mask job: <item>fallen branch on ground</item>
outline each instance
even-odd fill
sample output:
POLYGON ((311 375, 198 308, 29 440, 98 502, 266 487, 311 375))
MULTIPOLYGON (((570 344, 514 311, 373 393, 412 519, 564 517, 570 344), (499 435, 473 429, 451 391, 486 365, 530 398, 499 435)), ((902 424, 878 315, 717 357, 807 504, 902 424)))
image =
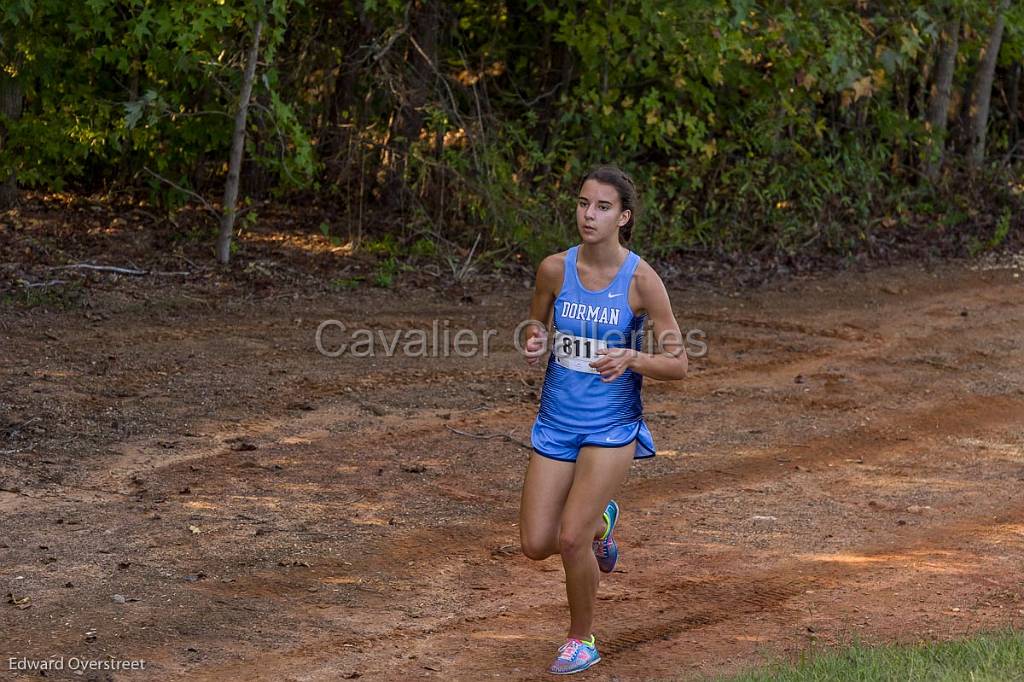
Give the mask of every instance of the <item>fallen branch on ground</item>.
POLYGON ((500 438, 504 440, 515 444, 531 451, 533 447, 515 438, 511 434, 490 434, 484 435, 478 434, 474 434, 458 430, 451 427, 446 424, 445 427, 450 431, 459 435, 476 439, 484 440, 488 440, 496 438, 500 438))
POLYGON ((59 285, 68 283, 64 280, 52 280, 48 282, 43 282, 33 283, 23 279, 19 279, 18 282, 23 288, 46 287, 59 285))
POLYGON ((141 270, 114 266, 106 266, 81 263, 72 265, 58 266, 53 266, 46 268, 51 270, 84 269, 107 272, 135 276, 142 276, 147 275, 164 276, 189 275, 192 272, 184 271, 176 271, 170 272, 141 270))

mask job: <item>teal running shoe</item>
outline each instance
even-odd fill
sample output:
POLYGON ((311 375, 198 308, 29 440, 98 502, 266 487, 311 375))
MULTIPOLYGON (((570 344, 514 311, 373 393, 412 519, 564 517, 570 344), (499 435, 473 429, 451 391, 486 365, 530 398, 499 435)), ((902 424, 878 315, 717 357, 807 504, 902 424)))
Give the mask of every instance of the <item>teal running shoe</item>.
POLYGON ((600 571, 607 573, 613 572, 618 556, 618 546, 612 534, 619 514, 619 508, 615 500, 610 500, 603 514, 606 529, 602 537, 593 541, 593 550, 596 557, 600 571))
POLYGON ((601 658, 596 648, 595 638, 592 634, 588 641, 571 638, 559 649, 558 655, 552 664, 548 667, 548 672, 557 675, 568 675, 586 670, 599 662, 601 658))

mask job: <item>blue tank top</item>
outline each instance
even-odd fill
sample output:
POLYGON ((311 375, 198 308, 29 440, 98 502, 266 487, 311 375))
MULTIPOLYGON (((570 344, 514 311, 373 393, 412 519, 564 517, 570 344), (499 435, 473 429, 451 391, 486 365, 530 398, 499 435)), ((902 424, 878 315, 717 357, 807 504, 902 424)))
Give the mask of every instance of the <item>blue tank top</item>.
MULTIPOLYGON (((614 381, 607 383, 601 381, 600 375, 570 369, 557 362, 553 352, 547 366, 543 385, 538 419, 556 428, 575 433, 591 433, 634 423, 642 418, 641 386, 643 376, 629 369, 614 381)), ((567 251, 562 287, 554 303, 553 331, 606 342, 608 347, 630 347, 640 350, 646 315, 635 316, 628 302, 629 287, 641 258, 629 250, 624 263, 610 284, 599 291, 587 290, 580 282, 576 265, 578 245, 567 251)))

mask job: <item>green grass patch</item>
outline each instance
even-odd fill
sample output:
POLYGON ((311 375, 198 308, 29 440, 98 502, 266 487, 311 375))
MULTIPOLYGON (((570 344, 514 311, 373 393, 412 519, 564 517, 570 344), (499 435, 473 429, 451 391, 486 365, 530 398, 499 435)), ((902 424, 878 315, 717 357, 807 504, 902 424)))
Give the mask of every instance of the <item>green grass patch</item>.
POLYGON ((764 668, 731 677, 718 678, 718 682, 822 682, 839 680, 854 682, 926 682, 1003 682, 1024 681, 1024 631, 1005 630, 976 636, 966 640, 915 645, 890 645, 870 647, 855 643, 844 649, 831 652, 817 651, 802 655, 797 662, 775 662, 764 668))
POLYGON ((394 284, 395 278, 401 268, 399 263, 394 256, 390 256, 378 263, 373 282, 375 286, 383 288, 389 288, 394 284))
POLYGON ((350 290, 358 288, 364 283, 366 277, 360 276, 354 276, 356 277, 344 278, 337 278, 333 280, 330 285, 332 289, 341 291, 346 290, 350 290))
POLYGON ((65 310, 80 308, 86 303, 87 294, 81 282, 72 280, 50 286, 33 287, 23 286, 0 295, 0 306, 7 307, 30 308, 46 307, 65 310))

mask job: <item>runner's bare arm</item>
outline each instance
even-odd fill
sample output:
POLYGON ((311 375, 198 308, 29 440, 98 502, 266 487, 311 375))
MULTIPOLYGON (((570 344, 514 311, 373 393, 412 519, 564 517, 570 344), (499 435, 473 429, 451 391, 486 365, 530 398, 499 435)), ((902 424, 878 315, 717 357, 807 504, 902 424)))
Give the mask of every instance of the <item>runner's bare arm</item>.
POLYGON ((546 327, 550 324, 554 303, 563 280, 565 255, 562 253, 549 256, 543 260, 538 268, 534 293, 530 307, 530 319, 544 323, 544 327, 535 324, 527 325, 525 332, 525 355, 529 364, 534 365, 548 352, 546 327))
POLYGON ((685 377, 688 367, 688 361, 684 345, 684 340, 673 312, 666 288, 657 273, 646 262, 640 261, 635 278, 637 309, 646 310, 652 324, 659 353, 646 353, 632 349, 620 348, 602 349, 597 352, 603 357, 592 365, 601 373, 603 382, 614 381, 628 368, 650 378, 660 380, 677 380, 685 377))

